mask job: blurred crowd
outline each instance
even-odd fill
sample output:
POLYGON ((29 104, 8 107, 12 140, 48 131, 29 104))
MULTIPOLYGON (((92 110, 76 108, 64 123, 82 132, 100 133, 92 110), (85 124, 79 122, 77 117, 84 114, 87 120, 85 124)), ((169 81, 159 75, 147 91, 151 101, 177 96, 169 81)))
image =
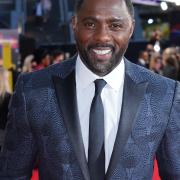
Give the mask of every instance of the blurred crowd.
POLYGON ((180 47, 169 47, 161 51, 156 51, 155 47, 151 44, 147 44, 146 49, 142 51, 139 52, 138 62, 137 63, 142 66, 156 73, 172 79, 180 81, 180 47))
MULTIPOLYGON (((155 73, 159 74, 172 79, 180 81, 180 47, 178 46, 170 47, 163 49, 159 46, 159 49, 157 49, 157 42, 154 42, 154 44, 152 43, 147 44, 144 50, 139 51, 139 56, 137 62, 140 66, 147 68, 155 73)), ((29 55, 24 59, 22 67, 22 72, 31 72, 45 68, 52 64, 59 63, 60 63, 64 60, 69 58, 70 54, 71 53, 66 53, 64 52, 60 49, 56 49, 54 50, 50 53, 47 49, 43 48, 39 47, 41 48, 36 49, 34 53, 29 55)))
POLYGON ((29 55, 24 59, 22 67, 22 72, 32 72, 38 70, 40 70, 47 67, 52 64, 60 63, 64 60, 69 57, 69 54, 68 54, 64 52, 60 49, 56 49, 51 52, 47 49, 42 47, 38 48, 37 48, 34 53, 29 55))

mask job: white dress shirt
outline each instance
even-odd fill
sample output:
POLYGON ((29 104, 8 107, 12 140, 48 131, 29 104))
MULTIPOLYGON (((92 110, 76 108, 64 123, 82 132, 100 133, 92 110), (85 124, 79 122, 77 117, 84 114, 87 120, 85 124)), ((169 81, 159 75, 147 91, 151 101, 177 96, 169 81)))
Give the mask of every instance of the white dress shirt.
POLYGON ((104 79, 107 83, 103 89, 101 95, 102 100, 104 109, 105 141, 105 170, 107 170, 109 164, 113 149, 118 127, 119 122, 122 103, 123 91, 124 80, 125 68, 124 61, 123 59, 117 67, 111 72, 107 75, 103 77, 98 76, 92 72, 84 65, 79 56, 78 57, 76 63, 76 81, 77 101, 79 117, 82 135, 85 151, 86 157, 88 161, 88 152, 89 130, 89 116, 91 104, 92 100, 94 96, 95 90, 94 80, 99 79, 104 79))

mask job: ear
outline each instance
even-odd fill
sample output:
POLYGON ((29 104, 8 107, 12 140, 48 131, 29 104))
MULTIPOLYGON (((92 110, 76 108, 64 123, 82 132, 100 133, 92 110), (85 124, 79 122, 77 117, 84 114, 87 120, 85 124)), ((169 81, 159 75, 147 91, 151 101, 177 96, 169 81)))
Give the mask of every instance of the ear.
POLYGON ((71 20, 72 27, 73 31, 75 31, 77 22, 77 17, 75 16, 73 16, 71 20))
POLYGON ((132 22, 130 30, 130 35, 129 37, 130 39, 134 31, 135 25, 135 21, 136 20, 132 19, 132 22))

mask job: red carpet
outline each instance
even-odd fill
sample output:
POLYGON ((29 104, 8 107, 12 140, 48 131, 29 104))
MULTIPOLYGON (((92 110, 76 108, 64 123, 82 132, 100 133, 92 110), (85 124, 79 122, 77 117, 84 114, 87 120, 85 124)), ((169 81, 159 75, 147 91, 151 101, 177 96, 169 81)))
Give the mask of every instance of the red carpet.
POLYGON ((155 161, 154 165, 154 169, 153 180, 161 180, 159 176, 158 170, 157 161, 155 161))
MULTIPOLYGON (((153 178, 152 180, 160 180, 158 173, 158 170, 157 163, 155 160, 155 167, 154 171, 153 178)), ((31 180, 38 180, 38 173, 39 172, 35 171, 33 172, 33 176, 31 180)))
POLYGON ((38 171, 33 171, 33 175, 31 180, 38 180, 38 171))

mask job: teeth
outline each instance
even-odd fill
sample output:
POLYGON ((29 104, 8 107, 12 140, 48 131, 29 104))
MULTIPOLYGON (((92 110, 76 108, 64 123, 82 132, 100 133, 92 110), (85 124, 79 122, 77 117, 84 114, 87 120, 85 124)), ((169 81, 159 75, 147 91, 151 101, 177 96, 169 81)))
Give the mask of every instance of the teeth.
POLYGON ((111 52, 111 50, 97 50, 93 49, 93 53, 94 52, 99 55, 103 55, 107 54, 111 52))

